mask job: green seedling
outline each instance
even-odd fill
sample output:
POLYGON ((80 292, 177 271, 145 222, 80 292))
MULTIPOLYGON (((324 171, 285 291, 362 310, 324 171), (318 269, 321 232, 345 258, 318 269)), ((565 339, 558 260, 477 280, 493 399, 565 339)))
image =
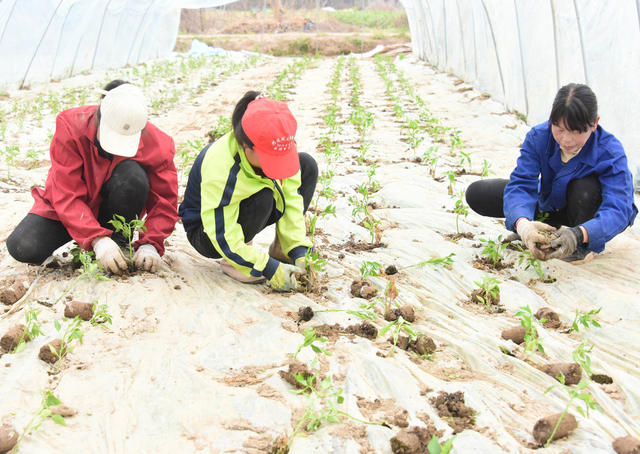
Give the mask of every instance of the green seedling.
POLYGON ((481 294, 477 294, 476 297, 486 308, 490 310, 492 304, 498 300, 500 294, 500 290, 499 285, 501 282, 496 278, 488 275, 484 275, 482 281, 473 281, 478 287, 481 291, 481 294))
POLYGON ((449 454, 449 453, 453 447, 453 442, 457 436, 452 437, 441 444, 435 435, 433 435, 432 438, 427 447, 429 454, 449 454))
POLYGON ((499 236, 497 241, 491 240, 480 239, 480 242, 485 244, 485 246, 481 252, 482 255, 486 255, 491 261, 495 269, 498 265, 500 263, 504 256, 503 252, 506 248, 507 244, 502 242, 502 236, 499 236))
POLYGON ((93 316, 89 321, 93 326, 100 325, 104 326, 105 324, 112 325, 112 317, 109 312, 107 304, 100 304, 94 299, 93 308, 93 316))
POLYGON ((408 336, 410 341, 415 341, 420 333, 414 329, 411 323, 407 321, 400 315, 396 320, 389 323, 385 326, 379 331, 379 336, 383 336, 385 334, 389 331, 391 331, 393 342, 393 350, 394 352, 399 337, 402 332, 406 333, 408 336))
POLYGON ((539 323, 545 323, 547 320, 543 318, 538 321, 532 312, 530 307, 528 305, 520 307, 520 310, 515 315, 520 318, 521 326, 525 329, 524 346, 524 353, 539 351, 543 354, 545 351, 539 338, 536 325, 539 323))
POLYGON ((57 360, 54 366, 57 373, 59 372, 62 359, 76 347, 72 344, 74 340, 78 340, 82 344, 84 332, 80 327, 81 325, 81 320, 78 315, 72 320, 67 322, 63 331, 62 326, 58 320, 54 320, 54 326, 56 330, 60 335, 61 343, 60 349, 56 350, 53 346, 49 345, 50 351, 57 359, 57 360))
POLYGON ((368 183, 369 187, 368 189, 370 193, 374 193, 380 190, 381 186, 374 178, 375 176, 377 166, 378 165, 374 164, 370 166, 370 168, 368 172, 368 183))
POLYGON ((454 194, 454 187, 456 183, 456 175, 454 171, 448 171, 444 173, 447 177, 449 182, 448 189, 448 194, 451 196, 455 195, 454 194))
POLYGON ((490 174, 494 174, 496 173, 491 170, 492 165, 490 162, 485 159, 483 161, 483 165, 481 173, 481 176, 484 178, 488 177, 490 174))
POLYGON ((371 422, 357 418, 344 411, 337 407, 344 402, 344 398, 342 394, 343 390, 333 386, 331 377, 327 377, 321 381, 317 387, 318 378, 316 373, 306 378, 299 374, 294 377, 302 385, 303 389, 292 391, 296 394, 303 394, 308 395, 308 403, 305 408, 305 412, 301 418, 296 422, 294 430, 288 442, 287 448, 289 448, 295 438, 301 431, 314 432, 318 430, 323 423, 340 423, 340 417, 346 417, 357 422, 368 425, 381 425, 388 427, 385 422, 379 423, 371 422))
POLYGON ((130 263, 133 263, 133 237, 135 232, 143 233, 147 231, 144 219, 138 219, 137 214, 135 219, 128 222, 126 220, 123 216, 114 213, 113 219, 108 222, 115 227, 115 232, 122 232, 122 234, 128 242, 129 248, 129 259, 130 263))
POLYGON ((11 451, 12 454, 18 453, 18 448, 23 439, 34 431, 37 431, 45 420, 50 419, 57 424, 66 426, 66 422, 62 416, 57 414, 53 414, 50 407, 61 405, 62 401, 57 398, 49 391, 43 391, 42 396, 40 409, 34 414, 22 433, 11 451))
POLYGON ((327 312, 344 312, 350 315, 356 316, 364 320, 373 321, 377 320, 377 314, 373 310, 377 304, 375 300, 371 302, 360 304, 360 310, 335 309, 331 309, 315 310, 314 313, 327 312))
POLYGON ((364 281, 370 276, 379 276, 381 269, 382 265, 380 263, 371 261, 363 261, 360 269, 362 280, 364 281))
POLYGON ((13 353, 20 353, 26 346, 26 341, 35 339, 37 337, 44 334, 39 325, 37 318, 41 311, 40 309, 35 309, 28 303, 25 312, 25 324, 26 328, 16 346, 13 353))
POLYGON ((567 332, 569 333, 574 332, 578 332, 580 329, 580 325, 585 328, 594 327, 601 327, 600 323, 593 317, 601 312, 602 307, 591 310, 587 312, 582 312, 577 309, 576 314, 572 323, 571 328, 567 332))
POLYGON ((460 161, 459 163, 461 166, 464 165, 465 160, 471 167, 471 154, 463 151, 464 150, 460 150, 460 161))
MULTIPOLYGON (((589 409, 602 411, 601 407, 595 402, 592 395, 584 390, 589 384, 591 380, 581 380, 574 390, 565 385, 565 376, 561 373, 559 377, 557 377, 563 388, 569 395, 569 399, 551 434, 545 443, 544 447, 548 447, 552 440, 562 420, 569 410, 574 400, 582 401, 584 408, 577 406, 574 408, 584 417, 589 417, 589 409)), ((547 393, 557 385, 553 385, 544 392, 547 393)))
POLYGON ((519 266, 525 263, 525 270, 533 268, 541 281, 546 281, 547 279, 543 270, 542 265, 540 260, 532 256, 531 252, 529 250, 525 249, 519 245, 516 245, 520 252, 520 257, 518 262, 519 266))
POLYGON ((312 248, 309 248, 305 254, 305 266, 304 287, 307 292, 315 292, 319 290, 320 286, 320 282, 318 277, 318 273, 324 271, 326 267, 327 260, 320 257, 319 251, 312 248))
POLYGON ((313 328, 309 327, 303 332, 304 338, 303 343, 299 346, 294 354, 292 354, 293 358, 293 362, 296 362, 297 356, 304 347, 309 347, 317 354, 321 353, 327 356, 331 356, 330 352, 315 344, 317 342, 323 343, 327 342, 327 338, 323 337, 317 337, 316 332, 313 328))
POLYGON ((411 265, 404 267, 404 269, 407 269, 415 267, 423 267, 427 265, 436 268, 439 266, 449 269, 451 269, 454 261, 453 258, 455 255, 454 253, 450 253, 447 257, 436 257, 411 265))
POLYGON ((231 119, 225 116, 219 116, 217 123, 211 129, 208 134, 210 141, 215 141, 226 134, 232 130, 231 119))
POLYGON ((585 372, 590 376, 592 375, 591 363, 591 359, 590 354, 593 349, 593 345, 589 345, 584 341, 573 351, 572 355, 575 362, 580 365, 585 372))
POLYGON ((10 174, 10 170, 15 164, 15 159, 19 152, 19 146, 6 146, 4 152, 4 156, 7 167, 7 179, 9 180, 11 179, 10 174))
POLYGON ((458 198, 455 203, 455 206, 453 211, 456 215, 456 230, 459 235, 460 233, 459 224, 459 220, 460 216, 468 217, 469 211, 469 207, 464 203, 463 198, 464 192, 460 192, 458 198))
POLYGON ((102 269, 98 263, 94 259, 94 253, 86 251, 78 247, 71 250, 74 263, 80 263, 83 269, 81 273, 70 285, 56 300, 54 304, 56 304, 66 295, 83 279, 102 281, 106 281, 110 279, 102 273, 102 269))

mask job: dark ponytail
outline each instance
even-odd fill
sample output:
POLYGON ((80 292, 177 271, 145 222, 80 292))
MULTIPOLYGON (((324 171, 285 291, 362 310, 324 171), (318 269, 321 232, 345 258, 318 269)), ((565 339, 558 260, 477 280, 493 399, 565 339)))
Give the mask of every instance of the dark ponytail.
POLYGON ((241 122, 243 116, 250 102, 256 99, 261 93, 257 91, 247 91, 236 105, 233 112, 232 119, 232 125, 235 137, 240 146, 252 149, 254 145, 243 130, 241 122))
POLYGON ((597 112, 597 100, 595 94, 587 85, 571 83, 562 87, 558 92, 554 100, 549 120, 551 124, 558 125, 564 122, 570 131, 575 131, 585 132, 596 123, 597 112))

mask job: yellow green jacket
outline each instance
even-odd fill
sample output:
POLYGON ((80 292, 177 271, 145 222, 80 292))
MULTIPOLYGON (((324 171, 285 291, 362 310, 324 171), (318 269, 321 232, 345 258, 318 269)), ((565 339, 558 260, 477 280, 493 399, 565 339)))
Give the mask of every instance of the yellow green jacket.
POLYGON ((301 172, 285 180, 274 180, 258 175, 248 161, 243 150, 230 132, 205 148, 196 159, 190 172, 184 200, 180 206, 179 213, 186 231, 203 226, 215 249, 237 269, 247 275, 257 277, 264 276, 270 280, 280 262, 270 257, 266 252, 245 243, 242 228, 237 221, 241 202, 265 188, 272 189, 277 212, 276 230, 284 253, 294 260, 305 255, 306 251, 311 247, 311 241, 307 238, 303 210, 303 197, 297 192, 301 184, 301 172))

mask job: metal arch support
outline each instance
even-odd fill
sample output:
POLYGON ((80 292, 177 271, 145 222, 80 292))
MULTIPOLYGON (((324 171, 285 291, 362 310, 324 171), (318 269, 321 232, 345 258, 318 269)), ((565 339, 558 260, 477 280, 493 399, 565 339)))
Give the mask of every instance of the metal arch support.
POLYGON ((520 24, 517 4, 517 0, 514 0, 514 4, 516 19, 516 23, 518 32, 519 50, 521 66, 522 76, 522 82, 524 91, 525 103, 525 114, 528 118, 529 113, 528 92, 527 90, 525 66, 523 51, 523 44, 520 24))
POLYGON ((432 40, 434 47, 434 51, 436 58, 437 61, 436 66, 439 66, 440 61, 439 54, 437 48, 437 40, 434 20, 432 14, 430 5, 429 0, 426 0, 425 3, 427 6, 431 23, 432 25, 431 31, 433 36, 432 35, 433 40, 432 40))
POLYGON ((461 37, 463 58, 465 72, 466 72, 467 62, 466 52, 465 47, 465 39, 464 28, 463 26, 461 13, 458 0, 455 0, 455 3, 458 14, 458 19, 461 37))
POLYGON ((553 27, 554 49, 554 54, 556 70, 556 92, 560 87, 560 72, 558 50, 558 44, 557 29, 555 7, 554 0, 550 0, 550 4, 552 21, 553 27))
POLYGON ((583 67, 585 79, 586 84, 589 85, 589 77, 587 69, 586 55, 585 50, 583 33, 580 18, 579 11, 577 5, 576 0, 573 0, 574 8, 576 16, 576 20, 578 28, 580 40, 580 46, 582 55, 583 67))
POLYGON ((29 63, 26 69, 19 88, 21 89, 24 87, 26 79, 33 63, 45 37, 57 13, 57 12, 64 0, 60 0, 49 20, 49 21, 43 32, 33 53, 29 63))
POLYGON ((93 56, 91 66, 90 70, 94 69, 95 62, 97 55, 102 31, 107 12, 113 0, 109 0, 106 6, 105 7, 99 29, 93 56))
POLYGON ((500 78, 503 93, 503 97, 506 102, 506 93, 503 75, 501 65, 499 54, 497 48, 497 46, 492 24, 485 2, 485 0, 482 0, 482 4, 489 26, 494 47, 494 51, 496 56, 500 78))
POLYGON ((638 18, 638 24, 640 30, 640 0, 636 0, 636 6, 638 18))
POLYGON ((156 0, 152 0, 149 4, 139 24, 135 35, 133 40, 132 38, 132 43, 126 60, 127 64, 130 64, 130 60, 133 50, 135 46, 136 40, 140 32, 141 28, 145 21, 148 13, 153 5, 155 4, 156 0))
POLYGON ((0 35, 0 44, 1 44, 5 34, 7 28, 11 18, 15 9, 15 7, 18 2, 18 0, 14 0, 14 2, 9 13, 7 17, 7 21, 5 23, 1 34, 0 35))
POLYGON ((444 40, 444 44, 445 70, 449 63, 448 52, 447 28, 447 19, 446 0, 442 0, 443 20, 443 28, 444 32, 443 36, 444 40))
MULTIPOLYGON (((53 77, 53 73, 59 52, 62 41, 63 40, 59 38, 58 43, 51 68, 49 79, 50 81, 53 77)), ((64 32, 66 23, 69 16, 72 10, 77 4, 75 1, 69 8, 67 11, 67 13, 63 22, 61 35, 61 37, 64 32)))

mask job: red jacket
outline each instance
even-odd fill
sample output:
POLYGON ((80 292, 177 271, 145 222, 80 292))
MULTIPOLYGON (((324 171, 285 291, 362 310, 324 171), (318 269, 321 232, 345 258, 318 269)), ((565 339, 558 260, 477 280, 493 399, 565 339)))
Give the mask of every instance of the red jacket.
POLYGON ((99 155, 96 139, 98 121, 95 114, 98 106, 83 106, 62 111, 57 117, 55 133, 50 148, 51 167, 44 188, 33 187, 32 192, 35 202, 30 212, 51 219, 61 221, 73 239, 84 249, 89 250, 93 239, 100 236, 111 236, 112 231, 101 226, 97 218, 102 199, 100 192, 103 185, 110 177, 115 167, 124 160, 130 159, 139 163, 147 173, 150 185, 149 195, 141 216, 147 215, 146 224, 148 231, 141 235, 134 247, 147 243, 152 244, 158 251, 160 255, 164 255, 164 240, 173 232, 177 219, 178 186, 176 169, 174 164, 175 146, 172 138, 148 122, 143 130, 137 154, 132 159, 114 155, 112 161, 99 155))

